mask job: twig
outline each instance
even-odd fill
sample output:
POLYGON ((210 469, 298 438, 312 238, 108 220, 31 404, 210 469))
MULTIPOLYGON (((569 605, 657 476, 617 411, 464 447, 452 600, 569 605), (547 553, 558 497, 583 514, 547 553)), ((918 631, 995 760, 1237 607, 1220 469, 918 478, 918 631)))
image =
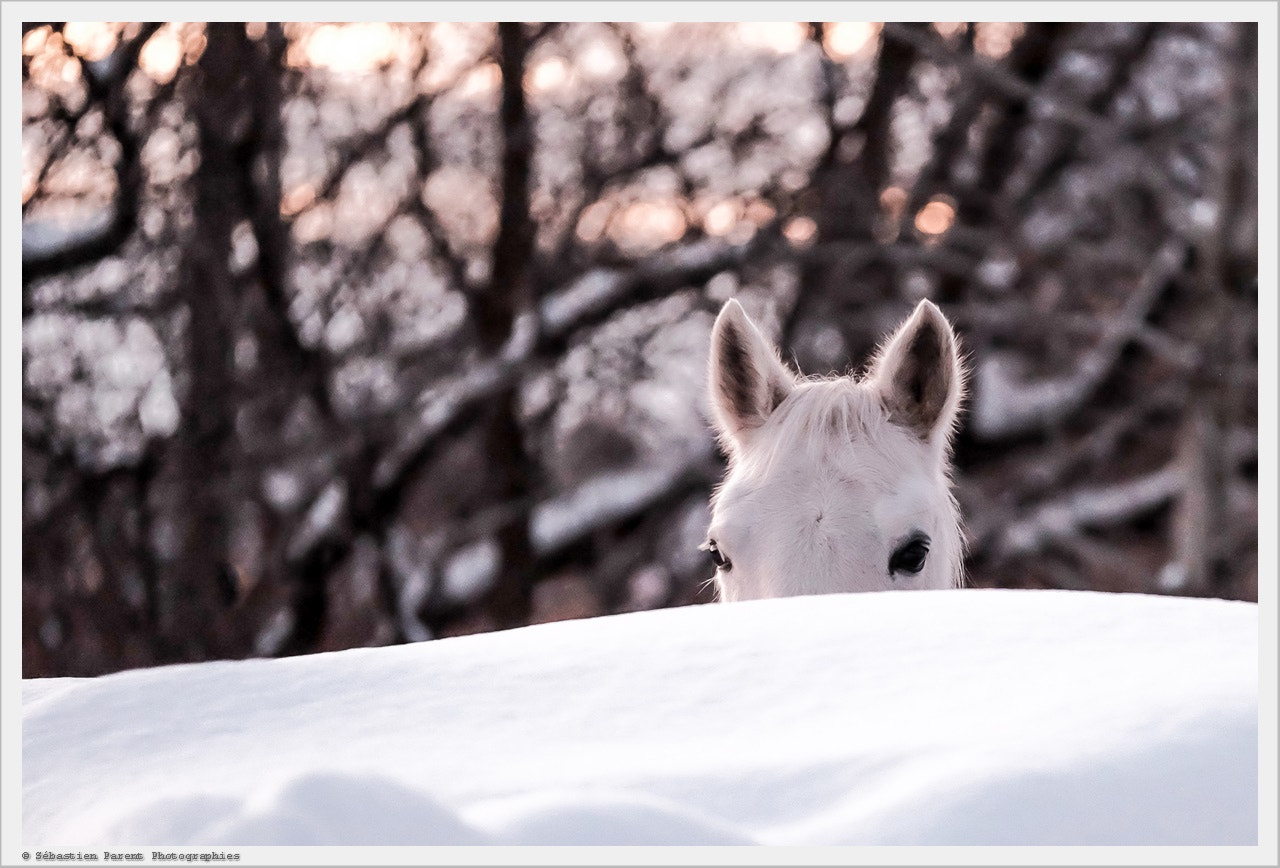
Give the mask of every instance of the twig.
POLYGON ((1056 425, 1078 410, 1111 372, 1125 346, 1141 328, 1153 305, 1185 260, 1186 243, 1179 238, 1166 243, 1152 259, 1139 286, 1132 292, 1124 308, 1108 325, 1097 345, 1085 354, 1075 372, 1065 377, 1044 379, 1034 383, 1018 382, 1008 371, 1005 361, 996 355, 985 359, 976 368, 974 403, 970 418, 971 431, 981 440, 996 440, 1056 425))
POLYGON ((85 63, 82 67, 91 99, 104 103, 107 123, 121 150, 116 163, 117 192, 109 215, 98 224, 77 233, 69 233, 62 242, 43 245, 22 244, 22 275, 24 290, 36 279, 71 269, 102 258, 116 251, 132 234, 137 222, 139 201, 143 184, 138 138, 130 127, 125 82, 136 67, 142 47, 161 26, 158 22, 143 25, 137 36, 122 45, 100 65, 85 63))
POLYGON ((1148 475, 1113 485, 1079 490, 1062 499, 1043 504, 1030 515, 1007 526, 996 542, 995 551, 1000 556, 1026 555, 1042 550, 1047 544, 1074 536, 1083 528, 1098 528, 1114 526, 1146 512, 1166 502, 1179 491, 1182 483, 1181 469, 1174 463, 1148 475))
POLYGON ((1062 100, 1049 97, 1000 67, 975 55, 959 54, 926 32, 899 23, 885 23, 884 38, 908 45, 933 60, 949 63, 981 82, 1006 99, 1031 104, 1037 112, 1065 123, 1099 141, 1108 141, 1118 138, 1118 131, 1112 123, 1105 118, 1085 109, 1062 100))
MULTIPOLYGON (((1028 555, 1043 550, 1047 545, 1071 539, 1087 528, 1099 529, 1116 526, 1144 514, 1168 502, 1197 480, 1189 476, 1181 455, 1165 466, 1148 474, 1116 484, 1080 489, 1061 498, 1042 504, 1026 517, 1008 524, 995 541, 993 549, 998 556, 1028 555)), ((1256 442, 1246 435, 1229 438, 1225 448, 1234 460, 1239 461, 1256 452, 1256 442)))
POLYGON ((472 409, 560 355, 572 334, 605 318, 625 305, 658 297, 674 288, 698 282, 765 252, 777 242, 777 226, 763 227, 750 241, 737 245, 708 240, 664 250, 626 271, 598 268, 559 291, 548 295, 538 307, 538 323, 526 317, 500 351, 489 359, 470 364, 466 372, 421 394, 416 403, 419 409, 409 426, 395 437, 396 445, 379 460, 374 473, 374 486, 381 491, 395 488, 404 474, 472 409))

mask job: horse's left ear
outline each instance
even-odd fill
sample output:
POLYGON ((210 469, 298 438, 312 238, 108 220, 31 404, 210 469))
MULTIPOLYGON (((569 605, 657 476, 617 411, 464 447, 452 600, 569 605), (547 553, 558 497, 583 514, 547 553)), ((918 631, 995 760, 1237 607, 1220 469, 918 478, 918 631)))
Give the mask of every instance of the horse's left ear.
POLYGON ((755 326, 737 300, 731 298, 723 307, 712 329, 709 363, 710 402, 715 426, 727 450, 731 452, 742 447, 764 423, 793 389, 796 377, 780 360, 777 349, 755 326))
POLYGON ((891 421, 909 429, 921 439, 934 444, 948 444, 964 393, 964 372, 955 335, 947 319, 935 304, 926 299, 921 301, 911 315, 888 341, 868 374, 868 380, 878 389, 891 421))

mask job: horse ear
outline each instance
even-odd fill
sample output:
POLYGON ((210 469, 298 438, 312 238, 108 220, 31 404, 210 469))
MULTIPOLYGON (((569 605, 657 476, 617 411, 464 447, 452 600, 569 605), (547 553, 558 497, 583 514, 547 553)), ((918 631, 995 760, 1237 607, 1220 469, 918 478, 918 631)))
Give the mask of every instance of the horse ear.
POLYGON ((868 379, 880 392, 891 421, 909 429, 922 440, 933 443, 948 443, 964 392, 964 373, 959 354, 957 340, 949 323, 938 307, 927 299, 920 302, 912 314, 889 340, 869 372, 868 379))
POLYGON ((794 387, 795 376, 781 361, 774 345, 761 334, 737 300, 731 298, 723 307, 712 330, 709 364, 710 399, 715 425, 726 446, 738 447, 751 432, 763 424, 794 387))

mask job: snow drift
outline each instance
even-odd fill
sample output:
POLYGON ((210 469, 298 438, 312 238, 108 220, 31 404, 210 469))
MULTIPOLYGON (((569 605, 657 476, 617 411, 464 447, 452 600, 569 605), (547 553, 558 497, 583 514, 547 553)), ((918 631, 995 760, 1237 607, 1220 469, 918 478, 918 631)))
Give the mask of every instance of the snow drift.
POLYGON ((243 846, 269 844, 1256 844, 1258 835, 1257 606, 1248 603, 1084 593, 965 590, 810 597, 638 613, 410 645, 282 659, 175 666, 88 679, 27 680, 23 700, 24 846, 243 846))

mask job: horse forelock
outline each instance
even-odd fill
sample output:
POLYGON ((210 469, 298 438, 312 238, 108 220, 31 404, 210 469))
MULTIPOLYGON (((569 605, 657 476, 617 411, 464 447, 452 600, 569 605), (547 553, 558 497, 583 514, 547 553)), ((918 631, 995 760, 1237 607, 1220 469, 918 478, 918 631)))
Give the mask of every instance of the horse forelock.
POLYGON ((869 388, 848 378, 826 378, 801 381, 775 410, 740 460, 761 472, 768 472, 782 456, 803 455, 816 464, 822 464, 840 449, 859 442, 879 444, 889 423, 887 413, 869 388))

